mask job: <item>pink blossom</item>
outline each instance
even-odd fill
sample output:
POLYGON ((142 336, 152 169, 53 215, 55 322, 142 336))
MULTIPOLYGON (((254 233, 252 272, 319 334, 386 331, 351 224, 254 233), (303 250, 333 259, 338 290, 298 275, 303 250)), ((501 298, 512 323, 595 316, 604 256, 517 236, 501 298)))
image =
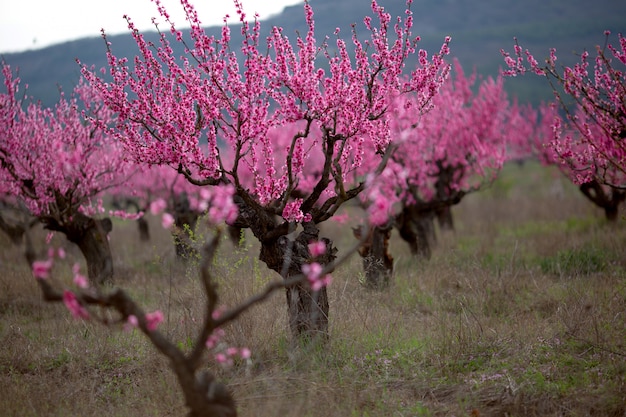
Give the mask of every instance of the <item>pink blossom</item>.
POLYGON ((146 326, 149 331, 155 331, 159 324, 163 322, 164 317, 162 312, 159 310, 153 312, 145 314, 146 324, 146 326))
POLYGON ((249 359, 251 356, 251 352, 249 348, 245 348, 245 347, 240 349, 240 357, 243 359, 249 359))
POLYGON ((302 272, 306 275, 309 280, 310 281, 314 281, 318 279, 321 273, 323 268, 320 264, 316 262, 311 262, 313 263, 302 265, 302 272))
POLYGON ((231 366, 233 363, 233 359, 226 354, 221 352, 214 354, 215 361, 220 364, 226 366, 231 366))
POLYGON ((218 224, 224 221, 228 224, 230 224, 236 221, 238 214, 238 208, 234 203, 232 198, 235 190, 231 184, 226 186, 215 187, 211 190, 210 207, 208 211, 208 219, 211 224, 218 224))
POLYGON ((282 214, 282 217, 286 220, 292 222, 297 222, 299 223, 311 221, 311 216, 308 212, 306 215, 301 211, 300 207, 302 203, 302 199, 295 199, 295 200, 286 204, 282 214))
POLYGON ((167 206, 167 204, 165 200, 161 198, 159 198, 151 203, 149 211, 150 209, 151 214, 156 215, 160 214, 167 206))
POLYGON ((330 219, 340 224, 345 224, 350 218, 350 216, 346 213, 341 214, 335 215, 330 219))
POLYGON ((212 334, 208 337, 206 342, 206 346, 208 349, 212 349, 217 346, 217 345, 225 333, 223 329, 218 329, 214 330, 212 334))
POLYGON ((167 229, 171 228, 175 221, 173 216, 169 213, 163 213, 162 216, 161 223, 163 228, 167 229))
POLYGON ((63 295, 63 301, 65 305, 74 317, 78 319, 88 319, 89 315, 88 311, 82 306, 76 297, 74 293, 68 290, 64 290, 63 295))
POLYGON ((143 217, 145 213, 142 211, 137 212, 139 213, 129 213, 123 210, 110 210, 109 213, 110 216, 117 217, 126 220, 137 220, 143 217))
POLYGON ((136 316, 134 315, 129 315, 125 324, 124 325, 124 331, 129 331, 133 329, 138 327, 138 320, 136 316))
POLYGON ((75 263, 72 268, 72 271, 74 275, 73 281, 78 287, 83 289, 88 287, 88 281, 86 277, 84 275, 80 274, 80 265, 77 263, 75 263))
POLYGON ((317 257, 323 255, 326 251, 326 244, 322 241, 316 241, 309 243, 308 247, 309 251, 313 257, 317 257))
POLYGON ((378 194, 372 204, 369 206, 367 211, 369 216, 369 220, 371 224, 380 226, 388 222, 392 213, 391 212, 392 207, 389 199, 382 195, 383 194, 378 194))
POLYGON ((83 275, 78 273, 74 275, 73 282, 80 288, 84 289, 88 287, 88 282, 87 278, 83 275))
POLYGON ((321 276, 323 268, 318 262, 313 262, 309 264, 304 264, 302 267, 302 271, 306 277, 311 287, 315 291, 317 291, 324 287, 328 285, 332 282, 332 276, 328 274, 321 276))
POLYGON ((33 274, 35 278, 40 279, 44 279, 48 278, 50 272, 53 265, 53 259, 49 259, 45 261, 37 261, 33 262, 32 269, 33 274))
POLYGON ((310 284, 313 291, 318 291, 322 288, 328 286, 332 283, 332 276, 331 274, 327 274, 310 284))
POLYGON ((224 307, 217 307, 212 313, 212 319, 215 320, 219 319, 223 313, 224 311, 224 307))

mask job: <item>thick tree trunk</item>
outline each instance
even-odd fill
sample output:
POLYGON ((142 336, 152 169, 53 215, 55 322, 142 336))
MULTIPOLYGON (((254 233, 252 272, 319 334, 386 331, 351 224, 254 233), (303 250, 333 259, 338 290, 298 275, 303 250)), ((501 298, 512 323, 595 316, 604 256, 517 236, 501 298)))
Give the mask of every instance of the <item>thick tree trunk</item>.
POLYGON ((50 230, 57 231, 65 234, 68 240, 78 246, 86 261, 88 273, 88 277, 91 283, 95 285, 100 285, 113 282, 113 265, 111 252, 108 239, 108 234, 112 229, 112 222, 108 218, 97 220, 80 213, 75 213, 72 217, 72 222, 62 225, 51 219, 43 219, 46 228, 50 230))
POLYGON ((620 204, 626 200, 626 191, 607 186, 603 186, 595 180, 590 182, 580 185, 581 192, 591 201, 596 205, 604 210, 606 219, 610 222, 618 221, 619 209, 620 204))
POLYGON ((149 241, 150 240, 150 236, 149 225, 145 218, 141 217, 141 218, 137 219, 137 225, 139 233, 140 241, 145 242, 149 241))
MULTIPOLYGON (((286 288, 286 295, 289 327, 293 340, 300 342, 322 341, 328 339, 329 304, 326 286, 314 292, 306 281, 286 288)), ((313 259, 308 249, 308 243, 318 240, 319 230, 316 225, 310 223, 304 225, 304 230, 300 232, 295 239, 291 239, 286 236, 281 236, 275 240, 262 242, 260 258, 271 269, 279 273, 285 280, 289 280, 294 276, 302 274, 302 266, 314 260, 323 266, 327 265, 335 259, 336 250, 329 239, 323 239, 326 245, 326 254, 313 259)))
POLYGON ((33 216, 25 209, 20 208, 16 205, 12 205, 0 200, 0 230, 7 234, 11 241, 15 245, 20 245, 22 242, 25 235, 33 226, 39 222, 38 219, 33 216))
POLYGON ((443 161, 436 161, 439 170, 435 184, 436 195, 434 200, 429 203, 436 217, 441 230, 444 231, 454 231, 454 223, 451 206, 459 203, 465 192, 457 189, 452 185, 457 184, 464 175, 464 169, 462 165, 452 166, 444 165, 443 161))
MULTIPOLYGON (((380 227, 376 226, 369 229, 367 236, 359 250, 359 254, 363 259, 363 264, 365 276, 365 286, 374 289, 382 289, 389 286, 390 278, 393 272, 393 258, 388 251, 390 238, 392 230, 392 223, 388 225, 380 227)), ((363 238, 361 228, 357 228, 352 230, 356 238, 360 240, 363 238)))
POLYGON ((432 254, 431 245, 435 243, 436 239, 433 222, 433 211, 422 212, 411 205, 410 207, 404 207, 402 212, 396 217, 396 226, 402 239, 408 244, 412 254, 421 259, 430 259, 432 254))
POLYGON ((174 217, 176 229, 173 234, 176 254, 179 259, 187 260, 197 258, 198 253, 193 243, 195 230, 199 216, 198 213, 191 209, 189 201, 185 194, 181 194, 175 198, 174 207, 174 217))
MULTIPOLYGON (((329 304, 326 286, 314 292, 307 283, 301 283, 286 288, 286 297, 288 308, 288 315, 289 327, 293 340, 307 343, 313 341, 324 341, 328 339, 329 335, 328 331, 329 321, 329 304)), ((289 275, 286 279, 292 278, 289 275)))
POLYGON ((454 219, 452 213, 451 207, 447 205, 434 211, 439 225, 439 226, 442 231, 454 231, 454 219))
MULTIPOLYGON (((249 228, 261 244, 259 259, 263 262, 272 270, 276 271, 286 281, 301 274, 303 265, 316 262, 323 266, 327 265, 335 259, 337 250, 329 239, 319 237, 319 229, 313 222, 305 223, 300 226, 283 222, 278 223, 275 217, 267 210, 251 200, 247 202, 240 196, 235 196, 234 200, 239 209, 239 214, 237 219, 231 226, 239 228, 249 228), (326 250, 323 255, 313 258, 308 248, 309 243, 320 240, 326 244, 326 250), (303 227, 294 239, 293 237, 296 227, 303 227)), ((313 291, 308 284, 308 282, 286 287, 286 295, 289 329, 294 343, 306 343, 314 341, 324 341, 328 339, 329 305, 327 290, 324 286, 317 291, 313 291)))
POLYGON ((10 238, 11 242, 15 245, 20 245, 23 239, 24 233, 27 231, 23 224, 11 224, 3 219, 2 215, 0 213, 0 229, 10 238))
POLYGON ((25 246, 24 255, 30 267, 36 259, 36 254, 29 235, 30 230, 39 220, 29 215, 18 209, 11 208, 7 210, 6 219, 5 214, 0 212, 0 230, 4 231, 9 237, 12 243, 17 246, 23 242, 25 246))
POLYGON ((101 220, 94 220, 93 225, 85 229, 83 237, 75 242, 79 247, 86 260, 89 279, 99 284, 112 283, 113 275, 113 263, 108 238, 108 234, 112 229, 112 223, 108 218, 101 220))

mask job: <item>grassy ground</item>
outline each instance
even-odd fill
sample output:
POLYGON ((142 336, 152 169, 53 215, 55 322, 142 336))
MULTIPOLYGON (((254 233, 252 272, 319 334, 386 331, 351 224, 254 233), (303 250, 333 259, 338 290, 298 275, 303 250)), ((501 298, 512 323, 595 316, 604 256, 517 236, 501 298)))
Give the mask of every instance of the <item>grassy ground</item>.
MULTIPOLYGON (((354 258, 335 272, 329 292, 331 308, 331 341, 325 351, 290 351, 287 337, 284 295, 278 294, 226 329, 229 345, 250 347, 253 363, 224 369, 206 361, 233 390, 243 416, 626 416, 626 233, 622 220, 613 226, 573 187, 552 171, 534 166, 509 166, 492 188, 468 197, 454 211, 457 232, 440 235, 431 261, 415 261, 395 234, 391 244, 397 267, 391 288, 381 293, 367 290, 358 283, 362 275, 360 259, 354 258)), ((44 304, 19 249, 0 234, 0 414, 10 416, 180 416, 186 412, 176 380, 166 363, 140 333, 72 319, 63 306, 44 304)), ((149 310, 161 309, 167 318, 161 328, 183 348, 194 336, 204 305, 193 261, 186 267, 175 262, 170 237, 153 222, 151 243, 142 244, 132 223, 116 223, 112 237, 117 281, 149 310)), ((277 277, 257 261, 258 246, 249 241, 239 250, 225 239, 215 263, 215 275, 219 280, 224 304, 233 305, 277 277)), ((349 228, 330 223, 325 231, 343 249, 354 243, 349 228)), ((69 261, 55 268, 56 279, 69 283, 70 265, 81 256, 68 245, 69 261)), ((52 244, 67 245, 58 235, 52 244)))

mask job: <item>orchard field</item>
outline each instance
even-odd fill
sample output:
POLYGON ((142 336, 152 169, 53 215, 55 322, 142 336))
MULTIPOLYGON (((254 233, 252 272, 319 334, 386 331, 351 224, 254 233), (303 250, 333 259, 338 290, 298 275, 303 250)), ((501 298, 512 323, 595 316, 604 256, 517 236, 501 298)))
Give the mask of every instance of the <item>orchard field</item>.
MULTIPOLYGON (((607 223, 603 215, 557 170, 531 163, 507 165, 492 187, 470 195, 453 208, 457 231, 439 234, 431 261, 416 260, 394 231, 390 244, 396 265, 389 289, 369 290, 360 284, 364 274, 358 254, 335 270, 328 292, 330 303, 330 340, 325 349, 290 349, 284 295, 280 291, 225 328, 225 344, 250 348, 251 360, 238 360, 227 368, 206 359, 206 366, 233 391, 240 416, 626 416, 626 236, 622 216, 615 225, 607 223)), ((61 304, 45 303, 21 248, 0 233, 0 387, 0 414, 10 416, 179 416, 187 413, 181 391, 168 363, 138 330, 123 330, 122 326, 74 319, 61 304)), ((141 243, 134 222, 116 220, 110 236, 116 283, 125 288, 148 311, 160 309, 166 318, 159 329, 184 349, 194 339, 204 304, 195 260, 183 264, 176 259, 170 235, 150 216, 151 240, 141 243)), ((212 266, 224 305, 235 305, 280 276, 258 261, 259 244, 249 236, 239 248, 224 236, 212 266)), ((325 222, 322 233, 335 241, 340 254, 354 243, 350 226, 358 224, 361 211, 350 204, 341 209, 350 215, 348 223, 325 222)), ((66 247, 68 261, 54 267, 52 279, 71 285, 70 264, 84 261, 79 251, 57 233, 51 244, 66 247)), ((45 253, 45 232, 38 225, 32 234, 39 253, 45 253)), ((212 232, 201 228, 196 232, 200 241, 212 232)))

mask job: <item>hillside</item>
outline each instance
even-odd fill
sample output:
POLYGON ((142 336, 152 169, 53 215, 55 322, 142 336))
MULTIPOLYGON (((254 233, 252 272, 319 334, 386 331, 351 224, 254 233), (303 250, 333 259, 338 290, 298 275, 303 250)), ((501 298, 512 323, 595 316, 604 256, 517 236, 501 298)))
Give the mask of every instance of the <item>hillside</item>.
MULTIPOLYGON (((475 68, 482 75, 497 75, 499 67, 503 65, 500 48, 512 51, 513 37, 517 36, 522 44, 530 49, 539 57, 545 56, 550 47, 557 47, 562 63, 574 62, 575 56, 572 52, 591 48, 604 42, 603 31, 608 29, 615 33, 626 33, 626 2, 615 0, 596 0, 592 7, 587 0, 529 0, 522 2, 511 0, 484 0, 473 2, 458 0, 415 0, 412 6, 415 20, 415 33, 422 37, 421 47, 432 53, 438 50, 445 35, 452 35, 451 54, 458 58, 467 72, 475 68)), ((79 68, 75 61, 76 58, 97 68, 106 65, 105 45, 97 33, 92 37, 52 46, 39 50, 3 55, 4 60, 14 67, 18 67, 23 81, 29 84, 30 95, 49 105, 58 98, 58 85, 70 90, 79 77, 79 68)), ((339 26, 346 37, 351 24, 361 22, 363 16, 370 13, 370 2, 366 0, 311 0, 316 18, 317 40, 332 32, 339 26)), ((519 98, 521 102, 538 102, 552 97, 546 83, 536 76, 507 80, 508 91, 519 98)), ((286 34, 294 38, 297 31, 304 32, 304 22, 302 6, 287 7, 282 13, 263 22, 266 32, 272 25, 282 26, 286 34)), ((117 56, 134 56, 137 50, 130 35, 116 35, 109 38, 117 56)), ((382 4, 395 16, 403 14, 405 2, 397 0, 380 0, 382 4)), ((211 28, 216 34, 220 28, 211 28)))

